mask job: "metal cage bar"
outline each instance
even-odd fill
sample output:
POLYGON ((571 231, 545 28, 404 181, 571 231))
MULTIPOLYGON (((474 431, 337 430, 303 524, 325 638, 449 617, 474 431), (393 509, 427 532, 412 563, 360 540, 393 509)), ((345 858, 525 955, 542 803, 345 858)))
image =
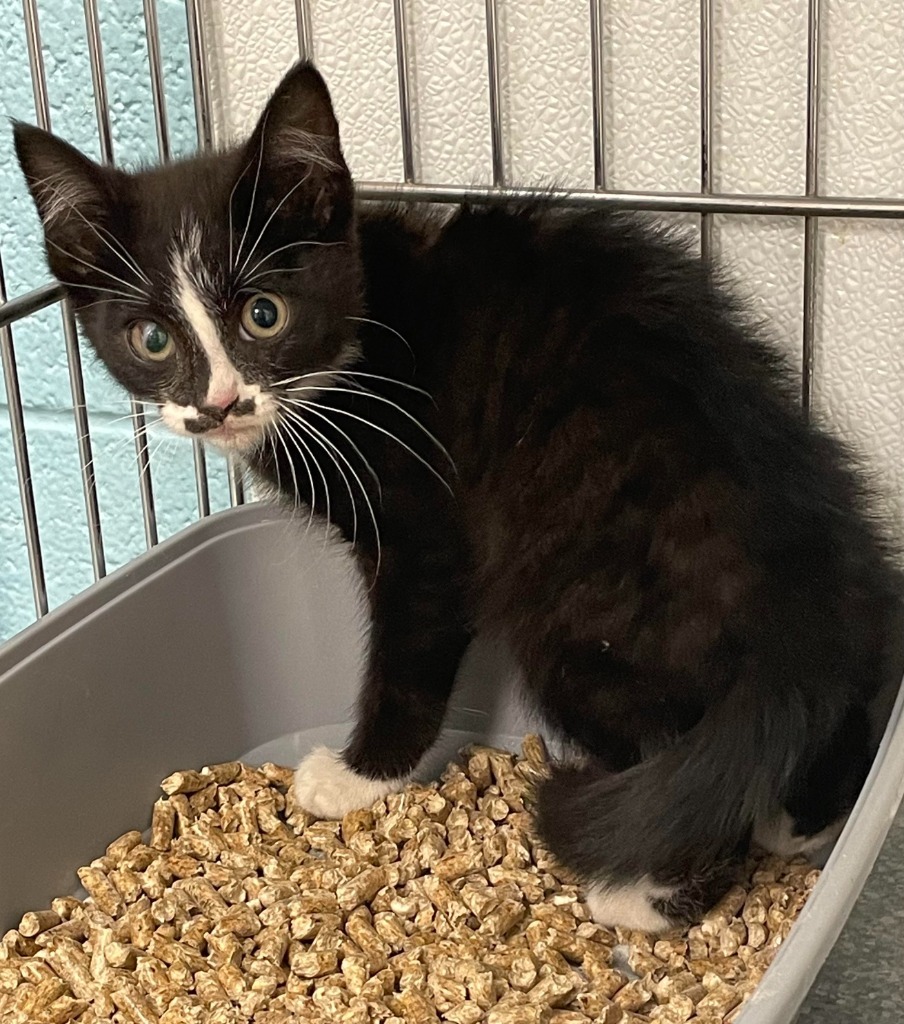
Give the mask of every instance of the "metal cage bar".
POLYGON ((403 180, 407 183, 415 182, 414 151, 412 133, 412 125, 407 28, 405 0, 393 0, 395 50, 398 84, 403 171, 403 180))
POLYGON ((904 198, 840 197, 715 193, 710 195, 665 191, 658 192, 575 189, 544 189, 528 187, 474 187, 457 184, 412 184, 366 181, 358 184, 357 192, 364 200, 383 200, 393 197, 443 203, 457 203, 463 200, 490 202, 503 200, 507 197, 521 198, 550 197, 581 207, 605 207, 655 212, 714 213, 781 216, 850 217, 872 219, 904 218, 904 198))
MULTIPOLYGON (((700 159, 700 190, 702 195, 711 195, 713 187, 712 148, 713 113, 714 106, 713 95, 714 44, 713 39, 713 0, 700 0, 700 159)), ((713 253, 713 225, 712 214, 704 212, 701 216, 701 254, 704 260, 710 259, 713 253)))
MULTIPOLYGON (((159 158, 164 164, 170 160, 170 142, 157 13, 157 0, 143 0, 145 28, 159 158)), ((194 475, 199 516, 204 519, 210 512, 209 486, 208 482, 206 456, 202 443, 197 439, 192 439, 194 475)))
MULTIPOLYGON (((11 326, 3 324, 0 328, 0 362, 3 372, 20 501, 22 510, 26 544, 36 616, 40 618, 48 612, 48 601, 40 538, 40 534, 32 482, 22 403, 11 326)), ((2 259, 0 259, 0 302, 5 302, 6 296, 2 259)))
MULTIPOLYGON (((88 48, 101 157, 104 163, 113 164, 113 142, 102 50, 97 0, 84 0, 84 9, 88 48)), ((147 427, 142 403, 130 398, 130 405, 137 461, 139 466, 139 487, 146 544, 150 548, 158 543, 158 534, 146 433, 147 427)))
MULTIPOLYGON (((102 529, 93 460, 90 428, 85 401, 84 382, 75 320, 69 301, 63 300, 61 310, 67 365, 76 431, 92 566, 95 580, 102 578, 106 572, 102 529)), ((23 0, 23 13, 36 119, 39 126, 48 132, 51 128, 50 106, 43 55, 37 0, 23 0)))
POLYGON ((590 34, 593 134, 594 168, 594 185, 597 190, 604 190, 606 185, 605 120, 604 101, 605 91, 603 49, 604 0, 590 0, 590 34))
POLYGON ((501 117, 501 75, 498 44, 499 28, 497 4, 496 0, 485 0, 485 9, 488 81, 493 186, 505 186, 505 175, 502 122, 501 117))
POLYGON ((309 0, 295 0, 295 10, 299 57, 304 60, 310 61, 314 58, 313 47, 313 31, 309 0))
MULTIPOLYGON (((209 74, 206 60, 207 43, 200 0, 185 0, 194 101, 199 148, 203 151, 214 149, 212 108, 209 84, 209 74)), ((245 503, 244 481, 242 471, 233 456, 229 455, 227 459, 230 502, 234 507, 245 503)))
MULTIPOLYGON (((807 196, 817 196, 819 181, 819 128, 820 106, 820 55, 821 11, 820 0, 808 0, 808 11, 805 192, 807 196)), ((808 215, 804 223, 804 262, 801 400, 807 415, 811 409, 815 361, 815 334, 817 275, 818 219, 808 215)))

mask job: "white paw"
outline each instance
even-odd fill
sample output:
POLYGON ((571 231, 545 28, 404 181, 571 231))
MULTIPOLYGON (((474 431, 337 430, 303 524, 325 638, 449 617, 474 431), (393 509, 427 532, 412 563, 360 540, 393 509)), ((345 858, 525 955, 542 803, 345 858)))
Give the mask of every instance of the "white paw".
POLYGON ((323 746, 313 750, 301 763, 295 773, 293 788, 294 797, 297 805, 320 818, 338 819, 351 810, 366 808, 385 795, 402 789, 408 780, 404 778, 385 780, 372 779, 361 775, 346 766, 339 753, 323 746))
POLYGON ((795 834, 793 820, 787 811, 783 810, 774 817, 757 821, 754 831, 753 841, 769 852, 787 858, 801 855, 809 857, 821 851, 838 838, 844 826, 846 819, 842 818, 819 833, 810 836, 795 834))
POLYGON ((673 890, 655 886, 645 878, 631 885, 613 886, 592 885, 587 888, 585 900, 594 920, 605 927, 619 927, 650 933, 662 932, 672 927, 672 923, 654 908, 652 900, 667 899, 673 895, 673 890))

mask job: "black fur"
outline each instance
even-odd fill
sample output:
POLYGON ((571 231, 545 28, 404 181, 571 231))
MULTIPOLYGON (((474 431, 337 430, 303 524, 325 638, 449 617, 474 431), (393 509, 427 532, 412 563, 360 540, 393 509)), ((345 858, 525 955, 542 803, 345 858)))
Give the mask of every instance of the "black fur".
MULTIPOLYGON (((680 240, 638 218, 547 203, 502 202, 490 208, 355 207, 325 88, 311 68, 300 66, 285 79, 250 142, 234 151, 132 176, 92 168, 37 129, 17 128, 18 153, 41 208, 41 180, 54 160, 104 194, 88 211, 121 240, 161 289, 145 316, 165 316, 168 242, 186 209, 204 225, 204 250, 228 353, 248 379, 284 398, 283 376, 351 365, 370 395, 334 385, 309 395, 307 443, 319 466, 309 476, 297 446, 262 440, 248 458, 255 473, 324 512, 322 491, 329 490, 331 519, 354 544, 368 581, 373 620, 368 676, 345 761, 361 774, 387 779, 411 771, 436 738, 460 659, 475 629, 502 634, 521 662, 530 696, 552 726, 578 743, 589 755, 580 767, 559 766, 540 794, 537 826, 553 852, 590 882, 616 887, 643 879, 673 892, 656 905, 670 919, 693 917, 723 891, 756 826, 786 807, 803 835, 816 834, 849 810, 870 763, 867 709, 887 676, 886 655, 900 589, 899 575, 849 451, 799 412, 795 376, 707 265, 680 240), (250 348, 234 332, 237 287, 225 265, 231 200, 234 245, 246 219, 267 253, 305 238, 334 244, 275 251, 258 286, 285 296, 294 318, 284 339, 250 348), (325 139, 333 168, 289 165, 279 140, 287 122, 325 139), (414 422, 416 418, 447 448, 456 469, 414 422), (280 210, 277 203, 306 172, 313 175, 280 210), (363 493, 374 507, 380 538, 367 513, 363 493)), ((181 336, 178 372, 134 366, 117 340, 135 311, 112 304, 89 307, 104 279, 60 254, 48 226, 50 266, 68 285, 86 332, 117 378, 141 398, 195 401, 207 384, 207 365, 188 335, 181 336)), ((116 261, 79 222, 68 218, 68 244, 110 271, 116 261)))

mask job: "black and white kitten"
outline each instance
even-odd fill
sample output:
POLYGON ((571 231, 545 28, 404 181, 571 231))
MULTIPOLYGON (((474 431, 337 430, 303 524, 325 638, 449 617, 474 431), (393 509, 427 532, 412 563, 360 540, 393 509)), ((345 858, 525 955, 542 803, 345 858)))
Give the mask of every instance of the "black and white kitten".
POLYGON ((461 656, 476 629, 502 636, 520 662, 529 696, 551 726, 587 753, 578 766, 559 766, 539 794, 537 825, 545 844, 586 881, 592 913, 602 922, 654 931, 695 917, 724 891, 753 837, 780 853, 809 849, 830 834, 853 804, 870 761, 868 707, 880 686, 900 581, 844 447, 805 421, 796 404, 792 375, 707 267, 678 242, 627 216, 543 203, 463 206, 448 216, 425 206, 371 207, 356 201, 326 86, 312 66, 300 64, 281 82, 248 142, 233 149, 131 174, 97 165, 63 142, 31 126, 15 126, 17 152, 44 224, 50 269, 66 287, 85 333, 114 377, 137 398, 158 404, 172 429, 242 454, 253 473, 289 500, 315 505, 353 545, 370 586, 369 665, 353 733, 344 752, 316 751, 299 767, 295 795, 313 813, 335 817, 401 786, 437 737, 461 656))

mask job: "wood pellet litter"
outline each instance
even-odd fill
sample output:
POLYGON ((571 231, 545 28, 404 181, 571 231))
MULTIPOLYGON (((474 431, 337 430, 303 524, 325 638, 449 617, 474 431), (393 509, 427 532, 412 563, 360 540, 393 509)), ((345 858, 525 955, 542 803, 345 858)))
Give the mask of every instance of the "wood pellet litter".
POLYGON ((235 762, 175 773, 163 781, 148 836, 132 831, 111 842, 105 854, 77 872, 88 898, 58 897, 48 909, 25 914, 18 928, 0 938, 0 1020, 7 1024, 115 1021, 121 1024, 288 1024, 298 1022, 453 1024, 623 1024, 733 1021, 785 938, 819 874, 809 864, 766 858, 750 863, 745 884, 734 887, 700 925, 662 937, 602 928, 592 922, 578 890, 531 835, 527 803, 533 784, 546 771, 546 751, 539 737, 528 736, 519 755, 473 746, 431 786, 414 786, 336 821, 317 821, 290 802, 291 770, 268 763, 257 769, 235 762))

